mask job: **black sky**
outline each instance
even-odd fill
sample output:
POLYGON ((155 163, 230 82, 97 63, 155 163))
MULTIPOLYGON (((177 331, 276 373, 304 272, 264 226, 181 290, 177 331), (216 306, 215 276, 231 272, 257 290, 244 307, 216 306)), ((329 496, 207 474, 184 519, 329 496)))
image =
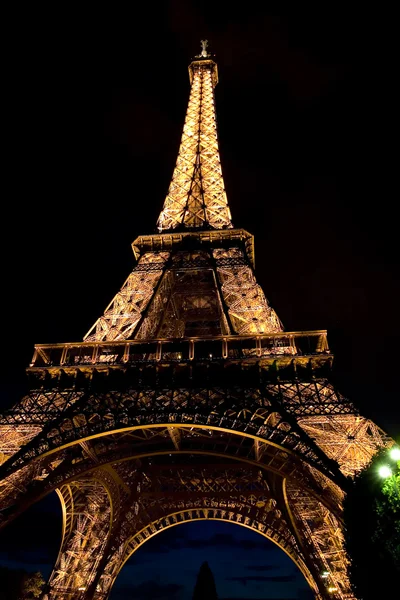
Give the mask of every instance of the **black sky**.
POLYGON ((400 337, 398 313, 399 276, 397 186, 394 182, 395 120, 390 15, 367 14, 361 10, 299 10, 276 17, 248 3, 238 5, 178 0, 138 7, 134 3, 130 11, 35 6, 10 17, 3 80, 4 170, 2 236, 2 309, 1 406, 8 406, 21 392, 23 374, 33 352, 33 343, 80 341, 122 284, 134 265, 130 245, 137 234, 152 233, 166 193, 178 150, 189 91, 187 64, 199 50, 199 40, 207 37, 218 61, 220 80, 216 92, 221 158, 227 193, 235 225, 246 228, 256 236, 256 275, 287 330, 326 328, 336 358, 334 378, 343 393, 393 436, 400 435, 397 349, 400 337))

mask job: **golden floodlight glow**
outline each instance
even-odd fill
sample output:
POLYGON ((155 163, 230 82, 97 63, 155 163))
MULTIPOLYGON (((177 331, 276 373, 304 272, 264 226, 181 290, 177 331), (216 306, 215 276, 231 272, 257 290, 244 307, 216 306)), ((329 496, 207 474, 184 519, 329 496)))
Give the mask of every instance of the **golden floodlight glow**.
MULTIPOLYGON (((377 425, 361 415, 330 381, 332 359, 325 331, 286 331, 255 278, 254 238, 248 231, 233 228, 222 176, 217 137, 214 89, 218 79, 217 67, 202 40, 202 51, 189 65, 191 89, 176 166, 158 222, 158 232, 137 237, 132 245, 137 265, 81 343, 37 344, 28 370, 29 388, 23 398, 0 417, 0 528, 54 489, 61 500, 63 523, 61 548, 47 585, 49 600, 107 600, 120 572, 132 554, 156 534, 185 522, 216 520, 246 527, 275 543, 298 567, 318 599, 355 600, 349 580, 343 523, 343 502, 348 482, 368 464, 379 448, 389 448, 393 442, 377 425)), ((268 260, 274 260, 281 247, 271 247, 268 260)), ((400 457, 397 446, 389 454, 394 461, 400 457)), ((380 475, 391 476, 390 467, 382 466, 380 475)), ((283 232, 282 244, 288 243, 283 232)))
POLYGON ((160 232, 174 229, 180 226, 187 228, 207 228, 224 229, 233 227, 223 179, 219 153, 214 98, 214 88, 216 84, 216 64, 204 55, 190 65, 191 81, 191 92, 178 156, 171 183, 157 225, 160 232))

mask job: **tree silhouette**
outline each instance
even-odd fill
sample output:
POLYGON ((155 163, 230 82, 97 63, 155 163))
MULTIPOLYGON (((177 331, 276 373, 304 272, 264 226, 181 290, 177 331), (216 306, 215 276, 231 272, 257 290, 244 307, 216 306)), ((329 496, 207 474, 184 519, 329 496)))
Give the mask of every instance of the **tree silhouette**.
POLYGON ((193 600, 218 600, 217 592, 213 574, 206 560, 201 566, 198 574, 196 584, 194 590, 193 596, 193 600))
POLYGON ((0 600, 32 600, 40 597, 44 581, 41 573, 29 573, 21 569, 8 569, 10 568, 0 566, 0 580, 1 584, 0 589, 0 600))

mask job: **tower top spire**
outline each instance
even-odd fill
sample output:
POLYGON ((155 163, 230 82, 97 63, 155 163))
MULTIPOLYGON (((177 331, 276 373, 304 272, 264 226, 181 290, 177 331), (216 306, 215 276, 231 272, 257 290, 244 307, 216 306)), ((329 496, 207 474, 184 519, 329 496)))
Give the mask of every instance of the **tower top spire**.
POLYGON ((218 81, 217 66, 208 50, 208 40, 201 40, 201 53, 194 57, 189 66, 189 73, 191 88, 187 111, 177 160, 166 199, 157 223, 159 231, 206 229, 225 229, 233 227, 225 190, 219 154, 214 97, 214 88, 218 81))
POLYGON ((202 49, 201 54, 196 58, 209 58, 210 56, 210 55, 207 50, 208 44, 208 40, 201 40, 200 44, 201 42, 202 49))

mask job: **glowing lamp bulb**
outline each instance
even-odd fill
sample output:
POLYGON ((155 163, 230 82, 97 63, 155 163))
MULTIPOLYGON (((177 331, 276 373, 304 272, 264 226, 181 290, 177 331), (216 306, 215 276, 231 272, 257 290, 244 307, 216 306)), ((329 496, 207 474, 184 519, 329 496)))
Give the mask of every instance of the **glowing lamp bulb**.
POLYGON ((391 449, 390 453, 390 457, 394 460, 400 460, 400 448, 396 447, 395 447, 391 449))
POLYGON ((387 478, 391 476, 392 474, 390 467, 384 465, 380 467, 378 472, 381 478, 387 478))

